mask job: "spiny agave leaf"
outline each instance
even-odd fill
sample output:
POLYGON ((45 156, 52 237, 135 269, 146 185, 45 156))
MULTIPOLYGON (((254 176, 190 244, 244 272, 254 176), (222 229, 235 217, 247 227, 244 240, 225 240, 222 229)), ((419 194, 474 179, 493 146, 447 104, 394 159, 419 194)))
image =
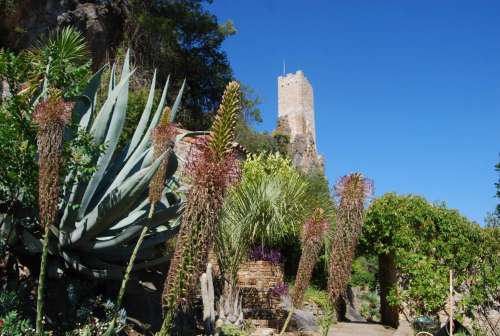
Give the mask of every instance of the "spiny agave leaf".
POLYGON ((136 167, 141 163, 140 169, 145 168, 151 164, 152 164, 152 160, 150 160, 148 165, 143 165, 140 161, 149 156, 152 151, 150 147, 144 151, 137 157, 135 161, 131 162, 127 162, 127 164, 123 167, 115 178, 113 182, 103 195, 105 196, 113 190, 127 178, 131 173, 134 169, 136 167))
POLYGON ((149 201, 146 197, 133 211, 130 212, 128 216, 112 226, 105 234, 115 235, 125 228, 128 224, 133 224, 134 221, 139 219, 146 214, 149 209, 149 201))
POLYGON ((90 123, 90 121, 95 110, 95 100, 97 93, 97 91, 100 85, 103 71, 107 66, 105 65, 98 70, 93 76, 90 80, 83 92, 81 97, 79 97, 75 104, 73 111, 74 119, 79 121, 79 127, 84 130, 88 131, 90 123))
POLYGON ((148 226, 150 228, 154 228, 165 223, 179 215, 180 205, 167 208, 156 210, 152 218, 148 218, 148 210, 138 218, 132 220, 127 217, 119 223, 126 227, 119 235, 114 238, 107 240, 94 241, 86 248, 94 251, 99 250, 103 250, 113 248, 134 238, 138 235, 144 226, 148 226))
MULTIPOLYGON (((149 259, 158 253, 157 249, 149 250, 152 247, 162 244, 166 241, 174 237, 178 232, 180 228, 180 225, 176 225, 166 230, 153 232, 150 236, 146 237, 141 245, 141 251, 136 258, 141 259, 145 257, 149 259)), ((127 260, 130 256, 134 247, 133 244, 126 246, 122 245, 118 245, 110 247, 105 250, 99 250, 99 252, 103 254, 103 258, 109 261, 123 261, 127 260)), ((139 228, 140 231, 143 228, 139 228)), ((136 233, 139 234, 140 232, 136 233)))
POLYGON ((128 80, 136 70, 132 70, 125 78, 121 80, 119 84, 115 87, 111 93, 107 98, 105 102, 101 108, 94 121, 91 128, 91 132, 94 138, 94 143, 99 144, 103 144, 107 132, 109 121, 112 115, 113 109, 116 103, 117 98, 125 85, 128 87, 128 80))
POLYGON ((97 165, 97 171, 93 174, 85 192, 78 214, 78 218, 83 218, 86 212, 88 206, 98 186, 102 179, 116 148, 125 121, 128 97, 128 79, 130 75, 127 62, 125 62, 123 67, 122 80, 122 86, 119 85, 117 89, 120 88, 114 108, 111 121, 106 136, 105 140, 108 146, 105 151, 98 160, 97 165))
MULTIPOLYGON (((147 150, 150 145, 151 141, 151 134, 152 130, 158 122, 165 102, 167 90, 168 82, 168 78, 165 86, 159 103, 156 111, 152 119, 148 128, 141 141, 137 147, 130 156, 121 170, 126 172, 126 175, 132 169, 134 164, 137 160, 137 157, 141 156, 145 150, 147 150)), ((123 177, 122 171, 118 175, 123 177)))
POLYGON ((136 173, 126 180, 115 189, 103 198, 98 205, 87 214, 82 220, 78 222, 75 229, 68 236, 67 244, 78 244, 80 245, 89 241, 102 232, 110 227, 114 222, 128 213, 130 209, 147 187, 152 177, 156 172, 166 154, 163 154, 149 167, 142 170, 136 173))
POLYGON ((174 123, 176 115, 180 105, 181 100, 185 86, 186 82, 185 78, 180 89, 173 106, 171 112, 170 119, 169 121, 174 123))
MULTIPOLYGON (((112 226, 111 228, 107 230, 100 236, 95 239, 102 241, 110 239, 121 234, 121 232, 129 226, 135 224, 134 221, 142 220, 146 213, 150 214, 149 213, 150 207, 149 199, 147 197, 142 203, 133 210, 132 210, 128 216, 112 226), (135 220, 131 220, 132 217, 135 220), (103 236, 109 236, 107 237, 101 237, 103 236)), ((167 191, 162 197, 155 208, 154 215, 159 214, 166 209, 168 209, 174 206, 178 208, 180 213, 183 205, 182 201, 175 196, 172 192, 167 191), (165 195, 167 192, 172 200, 171 203, 165 195)))
MULTIPOLYGON (((132 154, 134 150, 137 146, 143 135, 150 117, 151 112, 154 98, 156 78, 156 69, 155 69, 147 102, 136 129, 134 133, 127 151, 125 158, 126 159, 132 154)), ((167 82, 166 86, 168 86, 168 78, 167 82)))

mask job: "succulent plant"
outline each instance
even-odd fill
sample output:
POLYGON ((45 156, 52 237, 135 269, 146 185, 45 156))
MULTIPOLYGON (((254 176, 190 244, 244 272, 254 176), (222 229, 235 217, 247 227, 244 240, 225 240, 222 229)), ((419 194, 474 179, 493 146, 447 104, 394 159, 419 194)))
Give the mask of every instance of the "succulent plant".
MULTIPOLYGON (((165 154, 155 154, 152 148, 152 132, 159 122, 165 104, 168 85, 168 78, 165 85, 158 105, 153 113, 153 104, 156 82, 155 72, 145 107, 131 140, 123 150, 119 148, 118 141, 124 125, 128 101, 129 80, 133 73, 129 65, 129 52, 127 52, 119 80, 116 77, 116 65, 112 66, 107 97, 97 114, 96 107, 96 97, 104 68, 100 69, 90 80, 82 96, 78 98, 72 112, 73 122, 77 123, 80 130, 88 131, 92 136, 95 145, 102 145, 105 149, 97 159, 95 172, 87 179, 71 171, 64 178, 64 186, 58 208, 58 215, 50 230, 56 238, 50 248, 50 253, 60 255, 68 267, 92 277, 121 279, 127 262, 134 248, 137 238, 144 226, 148 226, 148 232, 137 255, 137 263, 133 269, 138 269, 154 265, 168 260, 169 256, 162 255, 162 249, 156 248, 178 232, 179 223, 178 219, 183 205, 182 197, 175 191, 178 182, 173 176, 179 162, 175 155, 170 156, 166 169, 164 187, 151 216, 148 216, 149 209, 148 188, 151 181, 164 160, 165 154)), ((173 120, 178 109, 184 87, 183 84, 168 116, 169 122, 173 120)), ((26 231, 23 235, 25 240, 32 244, 37 241, 26 231)), ((193 134, 186 132, 175 136, 175 142, 193 134)), ((65 132, 65 140, 74 136, 69 132, 65 132)), ((47 89, 46 82, 43 90, 47 89)))

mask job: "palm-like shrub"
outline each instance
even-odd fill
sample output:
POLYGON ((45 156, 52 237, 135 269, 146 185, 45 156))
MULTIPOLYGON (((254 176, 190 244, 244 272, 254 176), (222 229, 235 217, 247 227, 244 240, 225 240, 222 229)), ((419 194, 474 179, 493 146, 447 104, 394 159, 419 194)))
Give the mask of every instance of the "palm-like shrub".
POLYGON ((371 195, 373 184, 361 174, 357 173, 343 176, 334 188, 339 198, 339 203, 336 215, 336 228, 333 234, 331 245, 328 289, 331 300, 334 302, 342 295, 345 290, 350 277, 352 264, 357 244, 360 236, 365 214, 364 205, 367 197, 371 195))
POLYGON ((216 237, 216 251, 219 264, 226 281, 222 300, 224 313, 233 312, 233 306, 237 298, 237 272, 242 262, 247 258, 251 246, 255 244, 264 245, 274 245, 296 234, 303 217, 307 184, 298 171, 294 169, 289 160, 277 154, 251 155, 243 164, 241 182, 230 189, 224 205, 220 230, 216 237))
POLYGON ((181 228, 177 240, 175 251, 165 283, 163 298, 163 304, 165 315, 160 335, 168 335, 179 307, 184 308, 189 305, 190 298, 195 290, 198 278, 206 266, 209 251, 212 247, 219 220, 219 215, 226 189, 235 180, 237 168, 237 161, 232 152, 232 143, 235 137, 234 130, 238 116, 241 112, 240 93, 239 83, 231 82, 227 87, 215 119, 207 142, 200 144, 200 150, 192 155, 186 169, 192 180, 192 186, 187 196, 186 206, 182 218, 181 228))

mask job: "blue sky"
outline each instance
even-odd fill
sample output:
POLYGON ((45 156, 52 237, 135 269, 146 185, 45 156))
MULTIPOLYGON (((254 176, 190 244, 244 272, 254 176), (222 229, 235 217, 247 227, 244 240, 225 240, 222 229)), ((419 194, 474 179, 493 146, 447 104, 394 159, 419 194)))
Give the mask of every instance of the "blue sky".
POLYGON ((318 149, 325 156, 327 176, 332 183, 347 172, 359 171, 374 180, 376 196, 390 191, 419 194, 431 201, 442 201, 481 224, 487 211, 493 211, 496 204, 494 182, 499 178, 494 168, 500 154, 500 1, 403 0, 385 1, 365 0, 323 1, 319 0, 287 1, 262 0, 258 1, 215 0, 208 8, 222 21, 232 19, 238 32, 223 44, 238 79, 252 87, 261 98, 264 121, 258 128, 262 130, 274 130, 277 113, 277 76, 281 74, 285 59, 287 72, 304 71, 314 88, 318 149))

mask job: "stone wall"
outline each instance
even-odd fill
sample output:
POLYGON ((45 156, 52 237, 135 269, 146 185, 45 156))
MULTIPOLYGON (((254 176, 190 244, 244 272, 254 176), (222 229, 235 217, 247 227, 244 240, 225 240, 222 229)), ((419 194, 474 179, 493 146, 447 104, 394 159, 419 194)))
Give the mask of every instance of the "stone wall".
POLYGON ((280 298, 271 294, 271 289, 284 282, 284 278, 282 265, 275 265, 267 261, 248 261, 242 264, 238 273, 238 285, 241 291, 242 297, 242 306, 244 310, 252 310, 256 311, 263 310, 278 310, 280 303, 280 298))

